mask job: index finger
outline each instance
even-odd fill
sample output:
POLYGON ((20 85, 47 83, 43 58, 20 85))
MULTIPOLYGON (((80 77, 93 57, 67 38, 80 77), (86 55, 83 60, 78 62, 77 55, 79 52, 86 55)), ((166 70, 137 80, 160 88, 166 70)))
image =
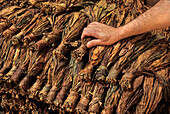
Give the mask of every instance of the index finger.
POLYGON ((84 28, 83 33, 82 31, 81 39, 82 39, 87 36, 90 36, 90 34, 87 29, 88 28, 84 28))

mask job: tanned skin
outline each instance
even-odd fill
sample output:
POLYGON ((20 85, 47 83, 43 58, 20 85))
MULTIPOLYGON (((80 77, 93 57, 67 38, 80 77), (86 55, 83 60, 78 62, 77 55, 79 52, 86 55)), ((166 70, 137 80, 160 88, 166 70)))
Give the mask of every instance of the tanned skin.
POLYGON ((151 31, 152 30, 160 29, 165 27, 169 27, 170 25, 170 0, 160 0, 158 3, 141 15, 134 20, 125 25, 118 28, 116 28, 102 24, 98 22, 93 22, 91 23, 85 28, 84 29, 81 37, 82 39, 86 37, 87 36, 91 36, 96 38, 97 39, 93 39, 87 43, 87 47, 90 48, 97 45, 110 45, 122 39, 135 35, 151 31))

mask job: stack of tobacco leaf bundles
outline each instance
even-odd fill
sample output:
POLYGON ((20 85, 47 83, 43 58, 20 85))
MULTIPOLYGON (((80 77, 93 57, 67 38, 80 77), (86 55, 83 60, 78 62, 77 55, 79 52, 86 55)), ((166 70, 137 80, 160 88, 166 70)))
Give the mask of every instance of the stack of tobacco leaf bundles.
POLYGON ((170 29, 166 28, 130 37, 115 43, 109 46, 96 46, 88 49, 85 44, 93 38, 89 37, 82 40, 80 37, 83 30, 89 23, 96 21, 116 28, 125 25, 137 17, 150 8, 143 0, 11 0, 13 1, 0 0, 0 88, 0 110, 4 113, 80 113, 100 114, 125 113, 155 113, 168 114, 170 109, 170 66, 170 41, 170 29))

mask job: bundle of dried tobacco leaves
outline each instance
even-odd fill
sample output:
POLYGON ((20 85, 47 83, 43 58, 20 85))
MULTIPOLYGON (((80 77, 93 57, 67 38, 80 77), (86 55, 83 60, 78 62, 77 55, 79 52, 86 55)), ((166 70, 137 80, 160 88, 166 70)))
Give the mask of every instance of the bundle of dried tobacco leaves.
POLYGON ((170 32, 170 28, 165 28, 158 31, 153 31, 128 38, 120 41, 110 46, 98 46, 88 49, 86 46, 87 42, 93 38, 89 37, 82 40, 80 37, 83 29, 91 22, 97 21, 115 27, 122 26, 131 21, 148 9, 150 6, 146 6, 144 0, 14 0, 10 1, 0 0, 0 110, 4 113, 92 113, 100 113, 104 114, 121 113, 160 113, 169 114, 170 81, 169 83, 170 76, 169 72, 170 60, 169 44, 170 32))

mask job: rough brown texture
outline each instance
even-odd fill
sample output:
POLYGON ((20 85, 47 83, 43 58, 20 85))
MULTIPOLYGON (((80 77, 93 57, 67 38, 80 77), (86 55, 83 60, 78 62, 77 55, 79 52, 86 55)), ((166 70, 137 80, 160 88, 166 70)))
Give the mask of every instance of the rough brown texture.
POLYGON ((0 110, 4 113, 62 113, 100 113, 104 114, 121 113, 150 113, 169 114, 170 94, 169 81, 170 55, 169 48, 170 29, 166 28, 130 37, 115 43, 109 46, 97 46, 89 49, 85 46, 89 40, 94 39, 91 37, 81 39, 82 30, 91 22, 96 21, 115 27, 123 26, 133 20, 151 7, 146 6, 144 0, 11 0, 13 1, 0 0, 0 110))

